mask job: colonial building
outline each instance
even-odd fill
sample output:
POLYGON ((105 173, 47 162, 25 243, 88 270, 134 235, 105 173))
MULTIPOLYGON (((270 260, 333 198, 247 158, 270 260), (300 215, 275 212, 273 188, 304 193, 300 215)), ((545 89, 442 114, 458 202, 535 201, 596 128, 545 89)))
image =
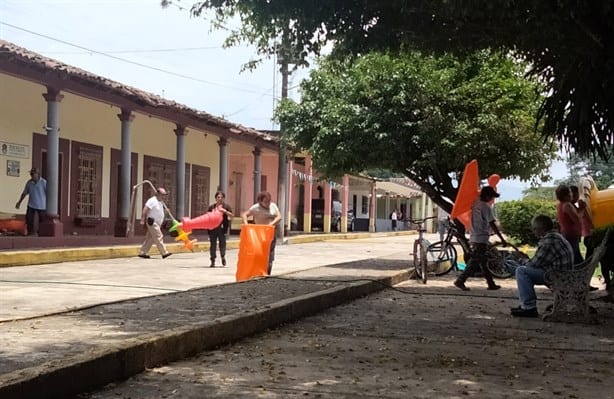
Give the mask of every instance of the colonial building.
MULTIPOLYGON (((24 214, 26 203, 17 211, 15 205, 33 167, 39 168, 47 181, 47 217, 38 230, 41 236, 58 236, 75 234, 125 236, 131 215, 131 195, 139 218, 142 205, 151 194, 148 184, 135 189, 142 181, 149 180, 155 186, 164 186, 170 193, 167 204, 176 219, 201 215, 213 201, 215 191, 223 190, 236 215, 253 203, 256 193, 264 189, 277 197, 278 181, 278 138, 274 135, 243 126, 40 55, 0 39, 0 187, 0 214, 24 214)), ((394 186, 378 187, 385 183, 365 177, 345 176, 338 181, 323 180, 313 168, 309 156, 296 156, 288 165, 286 226, 303 231, 330 231, 333 220, 333 201, 342 203, 340 231, 346 231, 348 226, 361 231, 385 231, 387 214, 391 205, 414 217, 426 215, 429 207, 420 191, 406 185, 387 182, 394 186)))

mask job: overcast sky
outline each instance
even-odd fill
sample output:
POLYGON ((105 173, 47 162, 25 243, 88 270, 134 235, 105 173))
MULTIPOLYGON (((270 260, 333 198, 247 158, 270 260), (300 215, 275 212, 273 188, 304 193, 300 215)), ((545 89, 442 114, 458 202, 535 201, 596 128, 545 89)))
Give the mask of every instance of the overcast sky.
MULTIPOLYGON (((254 47, 221 48, 228 31, 210 31, 209 19, 191 17, 188 12, 193 0, 174 0, 173 5, 163 9, 159 0, 1 0, 0 5, 0 37, 30 50, 86 70, 230 120, 243 125, 260 129, 269 129, 273 127, 271 119, 275 98, 279 96, 281 80, 274 60, 268 60, 254 71, 240 72, 241 66, 256 56, 254 47)), ((289 87, 298 86, 299 77, 308 74, 304 71, 290 77, 289 87)), ((296 88, 289 95, 295 95, 296 88)))
MULTIPOLYGON (((246 126, 258 129, 276 129, 271 119, 275 100, 279 98, 281 80, 275 60, 267 60, 254 71, 240 73, 242 65, 255 57, 255 48, 248 46, 223 49, 222 44, 227 31, 211 31, 208 18, 190 18, 189 9, 195 0, 174 0, 172 5, 163 10, 159 0, 0 0, 0 38, 46 56, 108 78, 158 95, 246 126)), ((502 181, 499 186, 502 200, 519 199, 526 184, 516 181, 502 181)), ((290 98, 297 98, 297 86, 308 73, 303 70, 290 75, 290 98)), ((558 163, 552 171, 557 179, 566 175, 564 168, 558 163)))

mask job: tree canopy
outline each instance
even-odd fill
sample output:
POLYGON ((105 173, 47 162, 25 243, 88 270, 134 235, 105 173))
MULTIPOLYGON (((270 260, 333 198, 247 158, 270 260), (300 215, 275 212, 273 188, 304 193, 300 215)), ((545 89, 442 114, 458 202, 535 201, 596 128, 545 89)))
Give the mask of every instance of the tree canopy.
POLYGON ((214 10, 218 27, 235 16, 241 17, 242 27, 229 37, 229 45, 244 39, 257 45, 261 55, 278 52, 282 33, 286 34, 292 49, 291 56, 294 63, 305 64, 308 54, 319 54, 325 43, 334 42, 334 52, 342 56, 363 54, 375 50, 390 50, 419 49, 423 51, 449 51, 461 53, 487 48, 504 49, 528 60, 532 67, 529 73, 540 78, 546 85, 546 93, 538 113, 542 121, 541 130, 545 137, 556 137, 562 146, 581 155, 596 154, 605 159, 612 155, 611 144, 614 140, 614 0, 561 0, 557 1, 485 0, 371 0, 367 1, 333 0, 313 2, 301 0, 207 0, 194 4, 192 11, 197 16, 206 9, 214 10))
POLYGON ((567 178, 556 182, 556 184, 576 184, 581 176, 589 175, 593 178, 599 190, 606 189, 612 185, 614 185, 614 164, 605 162, 602 160, 589 157, 583 157, 573 153, 567 158, 567 167, 569 175, 567 178))
POLYGON ((310 77, 301 84, 302 98, 299 104, 291 100, 283 102, 276 114, 283 125, 290 145, 310 152, 319 171, 333 177, 345 173, 359 173, 370 168, 385 168, 410 178, 439 205, 450 211, 457 192, 457 179, 467 163, 478 158, 481 178, 497 172, 503 179, 517 177, 527 180, 547 169, 555 153, 555 146, 545 144, 534 128, 534 113, 539 101, 540 85, 522 77, 523 65, 505 56, 483 51, 466 57, 440 56, 424 56, 417 52, 394 56, 378 53, 371 53, 353 60, 324 60, 320 68, 311 72, 310 77))

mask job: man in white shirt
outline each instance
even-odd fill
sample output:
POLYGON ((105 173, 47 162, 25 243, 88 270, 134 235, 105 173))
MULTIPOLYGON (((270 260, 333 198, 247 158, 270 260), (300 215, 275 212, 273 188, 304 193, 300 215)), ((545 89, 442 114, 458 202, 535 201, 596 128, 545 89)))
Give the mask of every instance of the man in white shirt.
POLYGON ((156 191, 155 195, 148 199, 142 211, 141 224, 146 226, 147 230, 144 243, 142 245, 138 256, 145 259, 149 259, 150 257, 148 253, 152 245, 155 244, 163 259, 171 255, 167 250, 163 240, 163 235, 160 227, 163 223, 165 211, 165 206, 162 200, 168 193, 163 187, 159 187, 156 191))
POLYGON ((397 230, 397 211, 395 208, 392 212, 390 217, 392 221, 392 230, 395 231, 397 230))

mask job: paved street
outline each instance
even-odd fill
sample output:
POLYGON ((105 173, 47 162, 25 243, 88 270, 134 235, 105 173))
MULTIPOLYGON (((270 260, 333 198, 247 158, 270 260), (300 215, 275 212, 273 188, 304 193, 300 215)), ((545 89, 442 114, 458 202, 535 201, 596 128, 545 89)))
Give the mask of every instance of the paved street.
MULTIPOLYGON (((517 319, 509 316, 509 307, 516 305, 513 281, 503 280, 504 289, 494 292, 486 291, 482 281, 472 283, 472 293, 463 293, 450 286, 452 276, 431 281, 425 286, 411 280, 396 286, 402 291, 388 290, 328 310, 322 313, 215 350, 205 352, 190 359, 150 369, 126 381, 80 397, 89 399, 212 398, 329 398, 365 399, 370 398, 601 398, 614 398, 614 339, 612 305, 607 325, 573 325, 544 323, 541 319, 517 319)), ((540 307, 545 308, 549 294, 542 289, 540 307)))

